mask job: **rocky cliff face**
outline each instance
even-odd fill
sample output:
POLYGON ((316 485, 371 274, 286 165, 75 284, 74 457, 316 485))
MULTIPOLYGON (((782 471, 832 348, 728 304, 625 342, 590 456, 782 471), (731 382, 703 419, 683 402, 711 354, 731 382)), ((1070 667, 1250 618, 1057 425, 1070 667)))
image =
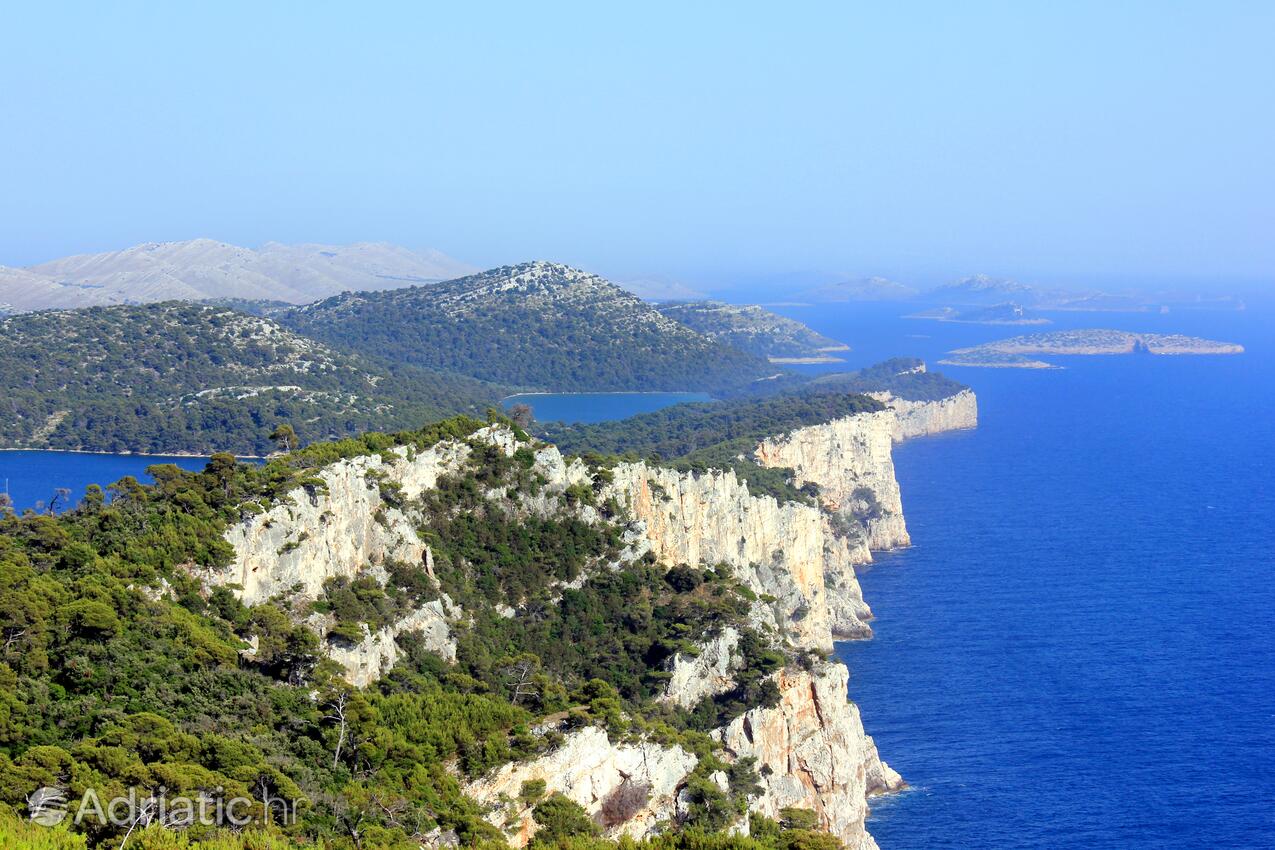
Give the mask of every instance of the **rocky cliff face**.
POLYGON ((823 424, 800 429, 763 441, 754 452, 759 464, 769 467, 786 467, 794 470, 797 486, 809 482, 817 483, 825 507, 861 525, 864 530, 864 541, 869 549, 896 548, 910 543, 903 516, 900 490, 894 473, 892 445, 897 419, 891 410, 849 416, 823 424))
POLYGON ((518 848, 527 845, 537 828, 530 809, 516 800, 524 781, 544 780, 548 793, 560 792, 583 807, 611 838, 627 835, 640 839, 651 832, 659 822, 671 820, 677 813, 677 793, 697 763, 697 757, 677 746, 666 747, 651 743, 629 744, 613 743, 603 729, 587 727, 571 733, 560 748, 535 761, 507 764, 488 777, 466 786, 466 793, 489 808, 487 817, 492 823, 505 829, 509 842, 518 848))
POLYGON ((841 839, 850 850, 868 850, 877 846, 864 827, 868 796, 899 790, 904 785, 900 777, 880 759, 873 741, 864 731, 857 708, 847 700, 848 670, 841 663, 824 663, 812 671, 784 670, 777 679, 782 699, 777 707, 751 710, 715 734, 735 758, 756 757, 763 791, 751 808, 774 818, 787 806, 815 810, 823 827, 841 839))
MULTIPOLYGON (((639 462, 615 465, 599 501, 612 497, 630 521, 622 561, 650 552, 666 566, 683 563, 706 568, 725 563, 756 596, 749 624, 795 647, 831 651, 834 637, 868 637, 871 615, 856 580, 855 566, 871 559, 870 549, 908 543, 891 455, 894 440, 972 423, 976 413, 971 396, 849 417, 763 441, 755 452, 760 463, 793 468, 799 483, 817 482, 824 502, 819 507, 752 495, 733 472, 684 473, 639 462)), ((229 531, 236 561, 221 581, 241 583, 245 602, 261 601, 281 592, 313 597, 329 577, 383 572, 390 560, 418 564, 432 576, 431 553, 418 537, 410 500, 462 465, 471 452, 465 442, 446 442, 425 451, 342 461, 321 472, 322 486, 296 490, 281 504, 229 531), (381 496, 382 481, 398 487, 394 505, 381 496)), ((880 759, 847 695, 848 670, 840 663, 819 662, 808 671, 793 666, 774 675, 781 699, 774 707, 752 709, 715 732, 727 759, 756 758, 763 792, 749 803, 753 810, 775 817, 785 807, 809 808, 851 850, 872 850, 876 845, 864 827, 868 797, 900 788, 903 780, 880 759)), ((532 762, 509 764, 466 788, 518 847, 528 844, 537 828, 529 808, 516 800, 524 782, 537 779, 583 806, 610 836, 644 836, 687 815, 683 791, 698 759, 682 747, 614 740, 597 727, 570 730, 560 747, 532 762)), ((445 596, 379 633, 366 632, 360 644, 328 646, 355 685, 369 685, 398 659, 396 635, 418 630, 443 658, 456 657, 449 625, 465 616, 445 596)), ((697 652, 673 656, 664 701, 685 708, 730 689, 740 665, 740 631, 729 627, 704 642, 697 652)), ((510 510, 547 516, 558 508, 557 495, 570 486, 592 481, 590 470, 578 460, 567 463, 554 447, 535 448, 536 492, 505 496, 510 510)), ((512 454, 518 446, 509 430, 493 426, 473 436, 512 454)), ((579 505, 581 519, 599 521, 595 508, 579 505)))
POLYGON ((381 480, 401 487, 401 499, 410 499, 435 486, 440 476, 455 471, 470 453, 467 444, 447 441, 415 454, 404 447, 393 450, 389 461, 376 454, 341 460, 321 470, 316 477, 322 484, 291 491, 280 503, 230 529, 226 536, 236 552, 229 574, 217 577, 223 583, 239 583, 241 599, 248 605, 260 603, 281 592, 315 599, 328 579, 339 576, 352 577, 368 569, 381 570, 388 560, 425 567, 426 547, 418 538, 413 520, 381 497, 381 480))
POLYGON ((825 571, 829 564, 838 565, 837 584, 853 584, 848 592, 859 600, 859 605, 836 604, 837 617, 856 617, 838 622, 838 632, 866 635, 868 613, 852 571, 839 568, 855 561, 845 542, 832 533, 826 517, 815 507, 794 503, 779 504, 772 496, 754 497, 733 472, 681 473, 670 469, 638 463, 617 465, 609 492, 640 524, 655 556, 663 563, 711 566, 725 562, 757 596, 775 601, 755 607, 757 624, 771 627, 797 645, 827 651, 832 649, 833 614, 829 604, 825 571))
POLYGON ((933 401, 914 401, 894 397, 889 391, 869 394, 888 405, 896 413, 896 422, 892 437, 896 443, 911 438, 933 435, 950 431, 976 428, 978 419, 976 394, 967 389, 948 397, 933 401))

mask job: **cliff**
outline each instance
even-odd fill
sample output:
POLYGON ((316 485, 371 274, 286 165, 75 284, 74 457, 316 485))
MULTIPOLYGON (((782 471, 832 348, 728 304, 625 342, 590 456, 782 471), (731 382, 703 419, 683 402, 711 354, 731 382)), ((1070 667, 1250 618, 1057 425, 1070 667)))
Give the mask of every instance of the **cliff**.
POLYGON ((516 800, 524 782, 543 780, 548 793, 560 793, 582 806, 611 838, 627 835, 638 839, 651 833, 659 822, 672 820, 677 815, 677 795, 698 759, 678 746, 667 747, 651 743, 630 744, 613 742, 604 730, 596 727, 587 727, 569 734, 561 746, 536 761, 507 764, 485 779, 465 786, 466 793, 488 808, 487 820, 504 828, 511 845, 523 848, 538 830, 530 807, 516 800))
MULTIPOLYGON (((713 731, 723 760, 755 759, 761 791, 749 800, 750 809, 773 817, 786 807, 808 808, 851 850, 870 850, 876 845, 864 826, 869 796, 900 789, 902 779, 882 761, 847 695, 848 671, 842 663, 795 664, 803 649, 831 652, 835 637, 867 638, 871 616, 855 575, 855 566, 871 559, 871 549, 908 544, 891 444, 906 437, 971 425, 977 412, 971 394, 922 404, 890 399, 891 410, 854 415, 761 441, 754 455, 765 466, 792 468, 798 482, 819 485, 821 505, 754 496, 733 471, 684 472, 636 461, 602 469, 566 459, 552 446, 521 442, 509 428, 495 426, 421 450, 403 449, 334 463, 279 503, 229 530, 235 561, 216 581, 241 585, 240 597, 251 604, 281 593, 302 601, 316 598, 329 577, 371 575, 385 582, 387 563, 412 564, 434 579, 434 554, 417 532, 426 520, 416 501, 472 459, 482 443, 511 459, 518 453, 534 484, 523 489, 493 485, 482 497, 508 515, 550 517, 567 510, 589 525, 610 524, 623 541, 619 559, 589 567, 593 570, 620 570, 646 556, 667 567, 683 563, 700 569, 726 564, 754 599, 745 622, 707 634, 695 649, 669 657, 663 703, 686 710, 735 687, 737 672, 745 667, 740 634, 748 626, 788 653, 790 665, 771 675, 780 697, 775 705, 753 707, 713 731), (596 497, 565 499, 567 491, 591 490, 596 497)), ((631 735, 618 740, 597 726, 567 726, 549 717, 534 734, 562 734, 561 743, 534 760, 505 764, 464 787, 517 847, 530 841, 537 827, 527 801, 517 801, 524 782, 538 780, 582 806, 609 835, 643 837, 688 817, 687 785, 700 763, 686 748, 631 735)), ((472 617, 441 594, 379 632, 364 627, 359 643, 327 643, 326 650, 357 687, 371 684, 398 660, 397 636, 417 631, 444 660, 456 659, 456 630, 472 617)), ((522 616, 516 608, 492 602, 503 617, 522 616)), ((310 615, 310 627, 325 632, 324 617, 310 615)), ((725 773, 708 776, 725 790, 725 773)))
POLYGON ((934 435, 951 431, 977 428, 978 415, 976 395, 970 390, 966 389, 951 396, 935 401, 915 401, 896 397, 888 391, 868 394, 886 404, 895 412, 896 422, 893 432, 893 438, 896 443, 913 438, 934 435))
POLYGON ((893 410, 853 415, 823 424, 800 429, 762 441, 755 451, 755 458, 762 466, 792 468, 797 486, 812 482, 818 485, 824 507, 853 527, 857 527, 868 549, 889 549, 908 545, 910 541, 904 521, 900 489, 895 478, 891 445, 898 426, 893 410))
POLYGON ((850 850, 868 850, 877 846, 864 825, 870 796, 896 791, 905 786, 900 776, 880 759, 874 741, 864 731, 857 707, 847 700, 848 670, 842 663, 823 663, 812 671, 784 670, 776 679, 782 697, 778 707, 753 709, 716 734, 735 758, 750 757, 756 758, 763 790, 751 809, 775 818, 788 806, 815 810, 822 827, 840 838, 850 850))
POLYGON ((639 524, 657 558, 663 563, 711 566, 725 562, 758 597, 774 600, 755 606, 754 621, 771 627, 797 645, 831 652, 834 629, 840 635, 863 637, 870 633, 867 623, 871 616, 853 575, 853 562, 864 559, 867 551, 834 534, 827 518, 818 508, 793 502, 779 504, 772 496, 754 497, 733 472, 684 473, 643 463, 617 465, 609 491, 639 524), (827 576, 831 571, 839 597, 830 604, 827 576))

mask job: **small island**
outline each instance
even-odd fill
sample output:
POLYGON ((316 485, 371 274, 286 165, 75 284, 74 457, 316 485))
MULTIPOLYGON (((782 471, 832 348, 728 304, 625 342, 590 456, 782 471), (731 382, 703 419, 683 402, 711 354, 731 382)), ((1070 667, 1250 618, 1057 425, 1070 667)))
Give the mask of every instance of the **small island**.
POLYGON ((1104 329, 1081 329, 1020 336, 951 351, 941 364, 990 368, 1059 368, 1045 361, 1033 359, 1030 355, 1122 355, 1143 353, 1157 355, 1211 355, 1244 353, 1243 345, 1176 334, 1141 333, 1104 329))
POLYGON ((1004 303, 989 307, 961 310, 948 306, 926 310, 904 316, 909 319, 923 319, 946 322, 973 324, 1000 325, 1040 325, 1049 324, 1050 320, 1040 316, 1016 303, 1004 303))

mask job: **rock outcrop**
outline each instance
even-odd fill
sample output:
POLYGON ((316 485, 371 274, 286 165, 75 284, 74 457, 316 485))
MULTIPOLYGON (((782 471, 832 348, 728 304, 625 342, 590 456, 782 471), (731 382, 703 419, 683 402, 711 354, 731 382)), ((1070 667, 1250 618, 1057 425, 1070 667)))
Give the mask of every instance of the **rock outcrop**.
POLYGON ((524 782, 543 779, 548 793, 560 793, 582 806, 612 839, 626 834, 637 839, 649 834, 660 820, 669 820, 676 812, 678 791, 699 760, 679 746, 667 747, 652 743, 613 743, 604 730, 589 726, 570 733, 560 748, 534 761, 504 765, 492 775, 466 786, 466 794, 489 807, 488 820, 504 829, 514 847, 525 847, 537 829, 530 806, 516 800, 524 782))
MULTIPOLYGON (((724 563, 758 596, 774 602, 754 607, 758 625, 771 626, 795 644, 824 651, 832 650, 832 623, 825 580, 826 564, 853 562, 845 542, 832 534, 825 515, 816 507, 790 502, 781 504, 769 496, 753 496, 733 472, 712 470, 698 475, 640 463, 616 465, 608 492, 640 523, 656 557, 663 563, 711 566, 724 563)), ((853 581, 853 571, 838 574, 839 581, 853 581)))
POLYGON ((978 419, 976 395, 970 390, 966 389, 942 399, 929 401, 916 401, 898 398, 887 392, 868 393, 893 409, 896 415, 896 422, 892 437, 896 443, 909 439, 952 431, 976 428, 978 419))
MULTIPOLYGON (((414 632, 420 635, 423 647, 450 662, 456 661, 456 642, 448 621, 457 619, 462 613, 444 593, 440 598, 426 603, 410 614, 387 627, 372 632, 366 624, 361 624, 363 638, 356 644, 330 639, 325 646, 326 654, 345 669, 345 680, 357 687, 366 687, 387 673, 402 656, 396 640, 400 635, 414 632)), ((320 618, 319 622, 310 624, 321 634, 327 632, 325 618, 320 618)))
MULTIPOLYGON (((854 570, 871 559, 871 550, 908 544, 891 445, 901 439, 974 424, 977 414, 972 392, 922 403, 886 399, 892 409, 846 417, 765 440, 754 451, 762 466, 792 468, 797 480, 819 485, 821 505, 787 502, 756 495, 732 471, 682 472, 641 462, 616 464, 598 496, 629 521, 618 563, 594 567, 608 569, 650 553, 665 565, 687 564, 705 568, 725 564, 756 597, 747 624, 794 649, 832 650, 835 637, 869 637, 871 617, 854 570)), ((473 451, 466 441, 446 441, 426 450, 397 449, 385 455, 338 461, 281 503, 229 530, 236 560, 219 581, 240 584, 244 602, 258 602, 280 593, 316 597, 327 578, 372 573, 383 580, 388 562, 416 564, 433 577, 432 551, 419 538, 411 501, 463 464, 473 451)), ((838 662, 816 662, 810 670, 792 665, 773 675, 781 698, 775 706, 753 708, 713 733, 727 759, 755 758, 762 792, 750 801, 752 810, 775 817, 786 807, 808 808, 851 850, 873 850, 876 845, 864 826, 870 796, 899 789, 903 780, 881 760, 847 694, 848 670, 838 662)), ((599 727, 569 730, 558 748, 530 762, 507 764, 465 788, 518 848, 527 845, 537 829, 529 802, 518 800, 524 782, 537 780, 581 805, 612 836, 642 837, 687 816, 684 789, 699 760, 684 748, 645 741, 614 741, 599 727)), ((452 660, 457 649, 449 625, 466 616, 444 595, 380 632, 366 630, 358 643, 329 643, 328 650, 356 685, 370 684, 398 660, 397 635, 418 631, 432 650, 452 660)), ((686 709, 732 688, 741 665, 741 628, 729 627, 705 639, 697 651, 673 656, 663 701, 686 709)), ((581 460, 566 461, 554 446, 532 446, 537 487, 527 492, 490 491, 510 512, 547 517, 562 509, 561 493, 571 486, 601 483, 581 460)), ((508 428, 493 425, 472 435, 510 455, 522 447, 508 428)), ((604 522, 598 509, 577 501, 573 509, 586 523, 604 522)))
POLYGON ((864 529, 866 546, 872 550, 896 548, 910 544, 903 516, 901 496, 892 461, 892 445, 897 419, 893 410, 852 415, 822 424, 799 429, 762 441, 754 452, 757 463, 767 467, 784 467, 793 469, 798 486, 811 481, 819 486, 821 499, 828 510, 858 520, 864 529))
POLYGON ((880 759, 874 742, 863 729, 857 707, 847 700, 848 670, 842 663, 823 663, 812 671, 784 670, 776 679, 782 697, 777 707, 752 709, 715 734, 735 758, 755 757, 763 790, 751 809, 776 818, 785 807, 812 809, 819 817, 822 826, 842 840, 849 850, 871 850, 877 846, 863 824, 868 812, 867 797, 898 790, 904 785, 900 777, 880 759))
POLYGON ((230 570, 210 577, 214 582, 239 584, 241 601, 251 606, 280 593, 316 599, 329 577, 353 577, 372 568, 383 581, 383 564, 392 561, 425 567, 427 547, 419 540, 413 520, 382 497, 380 484, 386 481, 398 489, 396 501, 412 499, 436 485, 440 476, 455 471, 470 453, 465 443, 447 441, 417 452, 402 446, 389 452, 389 461, 377 454, 340 460, 317 472, 314 484, 294 489, 275 506, 229 529, 226 536, 236 553, 230 570))
POLYGON ((739 668, 741 660, 737 652, 740 636, 739 630, 729 626, 722 633, 703 643, 695 656, 679 652, 673 656, 670 667, 671 675, 662 700, 684 708, 692 708, 704 698, 718 695, 731 689, 734 685, 734 673, 739 668))

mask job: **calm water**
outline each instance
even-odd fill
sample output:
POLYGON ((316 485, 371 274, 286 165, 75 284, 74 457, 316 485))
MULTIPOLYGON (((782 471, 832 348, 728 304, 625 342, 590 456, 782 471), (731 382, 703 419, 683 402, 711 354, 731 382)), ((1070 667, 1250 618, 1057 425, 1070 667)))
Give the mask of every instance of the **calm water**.
POLYGON ((145 483, 152 481, 145 473, 146 467, 156 464, 173 463, 186 469, 202 470, 207 462, 205 458, 90 454, 30 451, 0 452, 0 488, 6 485, 16 507, 20 510, 48 503, 58 488, 69 488, 75 501, 81 498, 87 485, 93 483, 104 486, 130 475, 145 483))
MULTIPOLYGON (((911 782, 915 790, 877 803, 869 826, 884 850, 926 848, 1275 848, 1275 497, 1275 358, 1264 316, 1251 314, 1071 318, 1065 324, 1182 331, 1243 342, 1250 352, 1240 357, 1065 358, 1063 371, 948 370, 979 393, 981 424, 977 432, 913 441, 895 456, 914 548, 881 558, 861 579, 877 617, 875 639, 838 648, 852 672, 851 691, 883 756, 911 782)), ((954 345, 1011 335, 1002 329, 891 322, 881 312, 848 309, 837 315, 792 309, 783 311, 855 346, 862 363, 911 349, 932 356, 954 345)))
POLYGON ((639 414, 654 411, 678 403, 712 400, 710 395, 695 392, 673 393, 652 392, 648 393, 592 393, 528 394, 514 395, 502 400, 502 404, 506 409, 519 402, 532 406, 536 418, 543 422, 558 421, 588 423, 620 419, 639 414))

